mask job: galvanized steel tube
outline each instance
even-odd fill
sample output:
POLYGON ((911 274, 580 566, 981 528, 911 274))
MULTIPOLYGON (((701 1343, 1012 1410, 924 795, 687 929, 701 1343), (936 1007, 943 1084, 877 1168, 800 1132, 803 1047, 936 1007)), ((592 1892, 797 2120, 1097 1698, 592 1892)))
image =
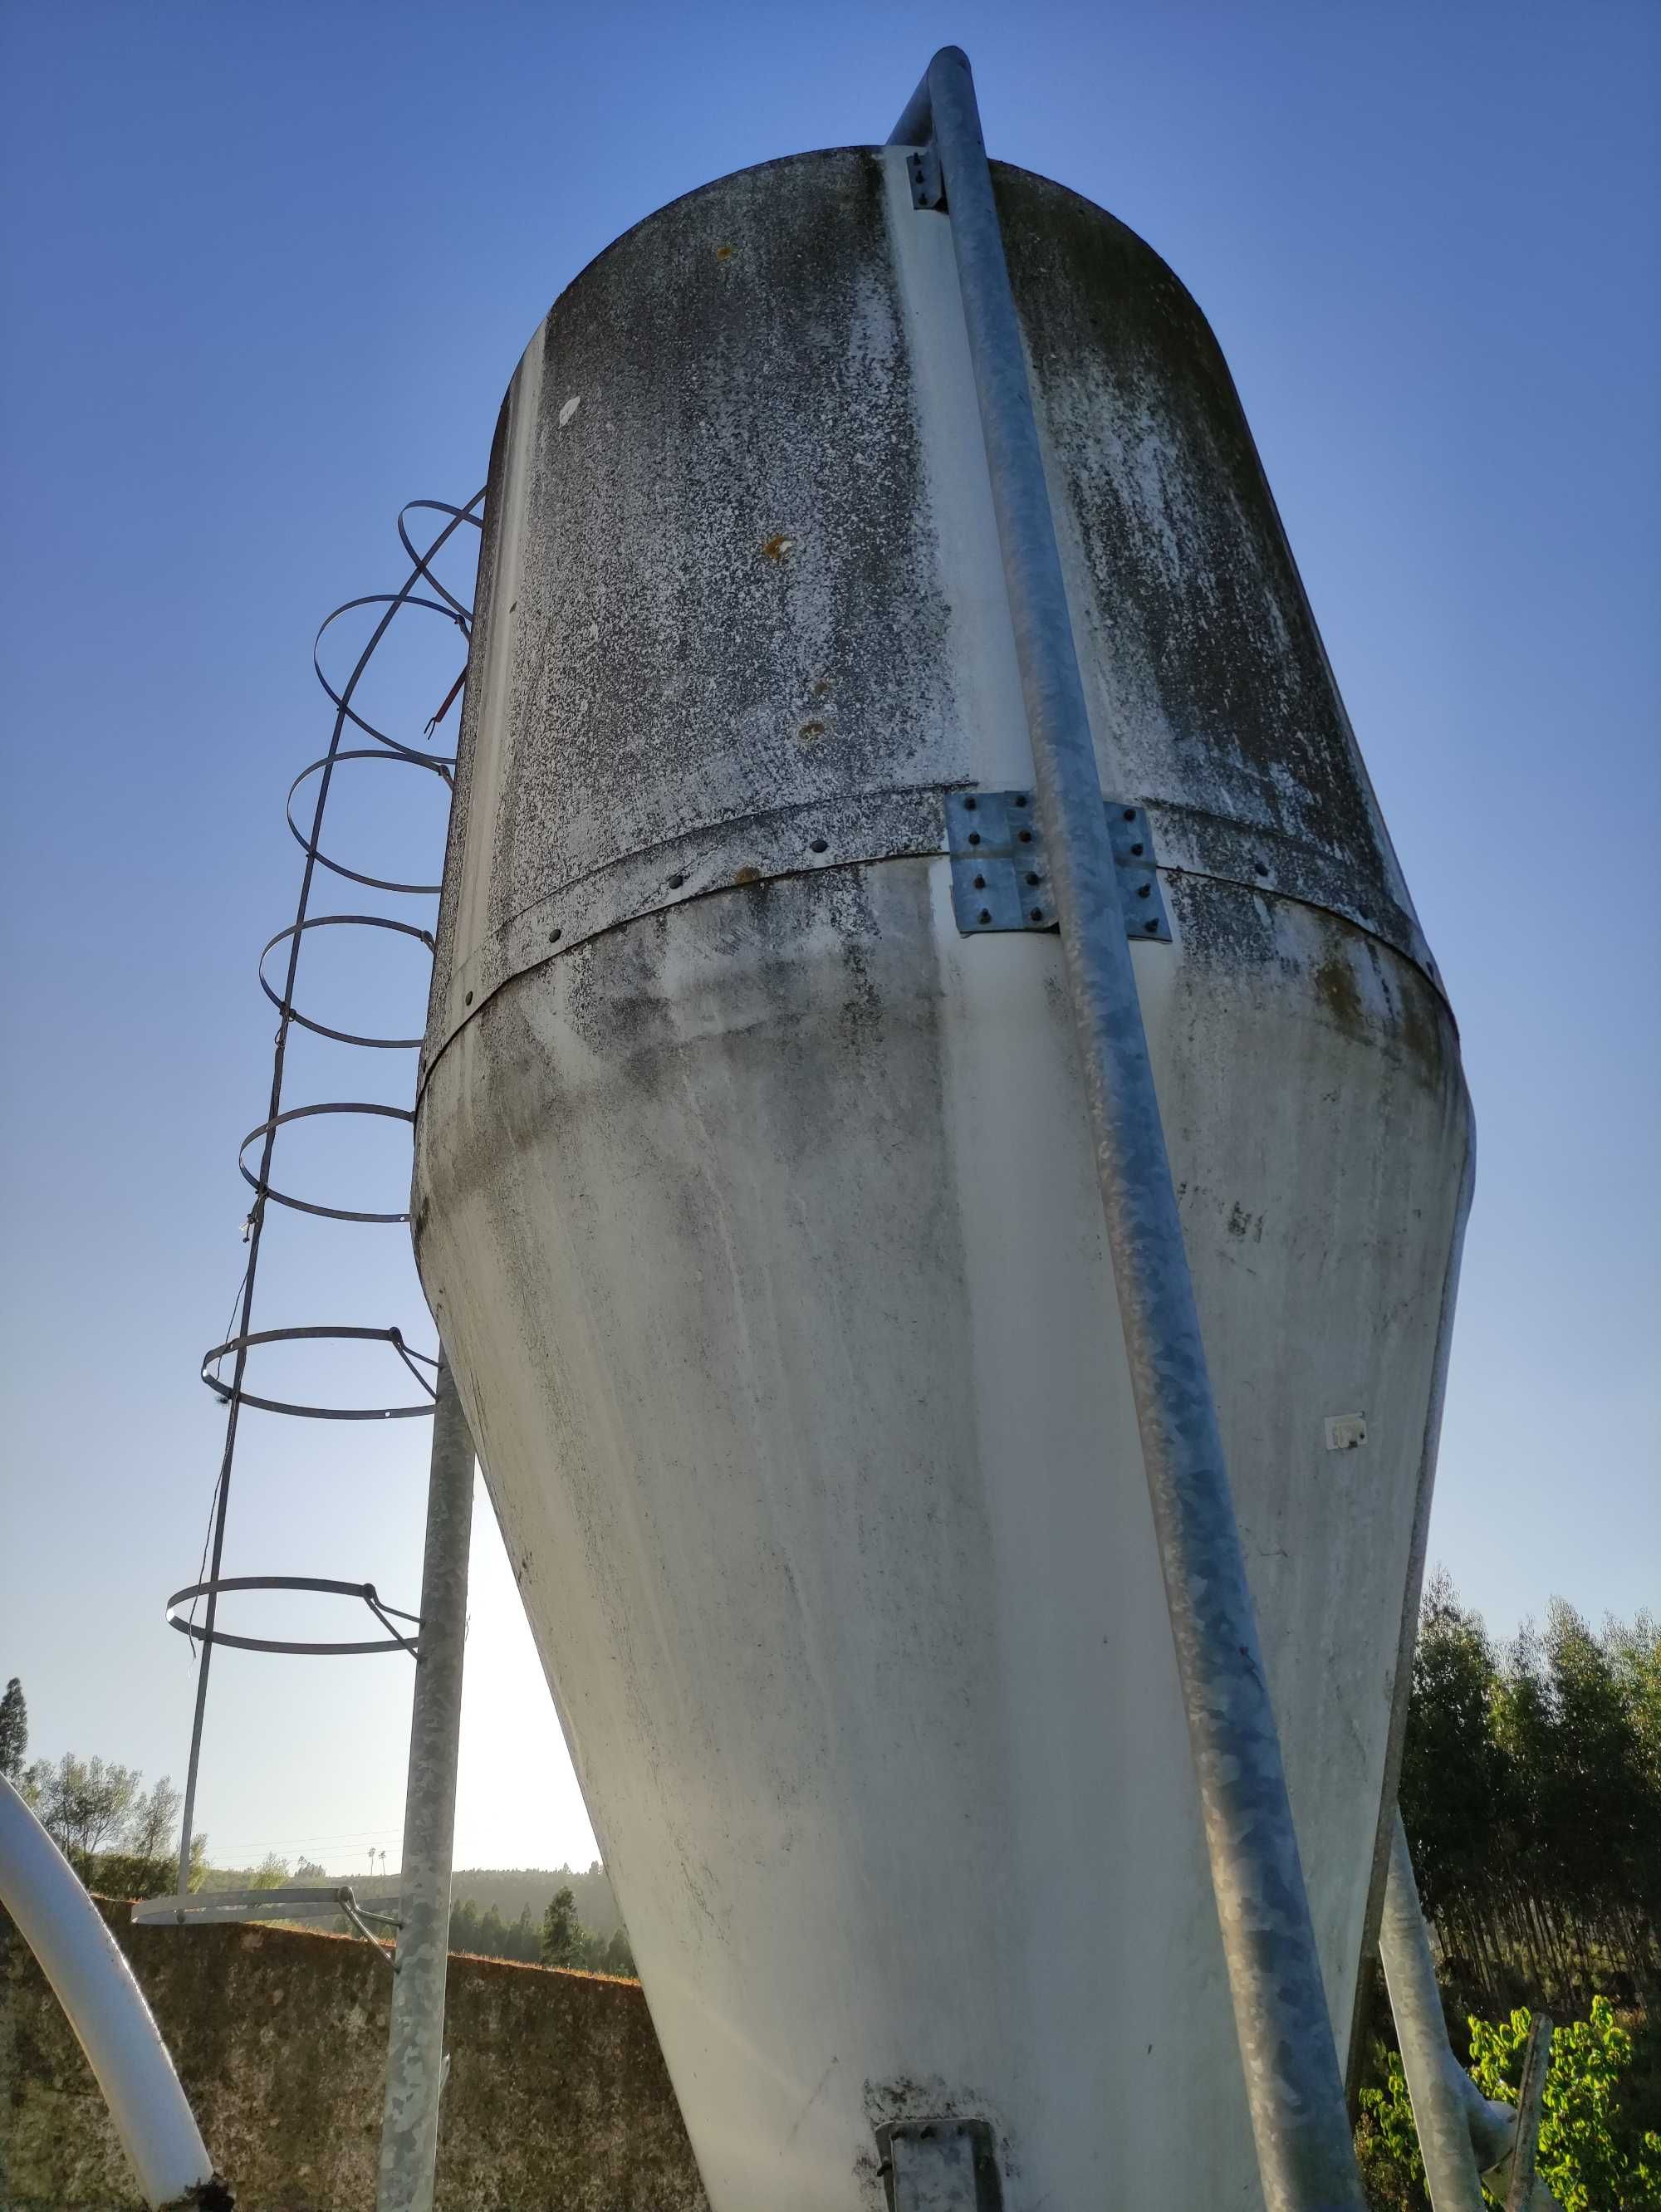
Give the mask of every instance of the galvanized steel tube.
POLYGON ((429 2212, 433 2201, 440 2100, 443 2080, 443 2045, 454 1816, 473 1489, 474 1447, 447 1362, 441 1356, 435 1401, 402 1858, 400 1923, 397 1938, 377 2204, 379 2212, 429 2212))
POLYGON ((1363 2202, 1283 1769, 1225 1463, 1130 956, 1120 916, 1101 788, 1019 329, 968 58, 954 47, 934 58, 894 137, 915 143, 929 131, 940 161, 1104 1212, 1263 2189, 1273 2212, 1360 2211, 1363 2202))
POLYGON ((1428 1939, 1421 1914, 1400 1811, 1395 1813, 1378 1945, 1433 2212, 1483 2212, 1484 2203, 1465 2101, 1454 2075, 1463 2074, 1449 2046, 1428 1939))
MULTIPOLYGON (((1379 1950, 1433 2212, 1483 2212, 1485 2201, 1478 2175, 1508 2170, 1517 2136, 1517 2108, 1485 2097, 1449 2046, 1427 1929, 1421 1905, 1406 1835, 1398 1808, 1392 1815, 1389 1866, 1379 1934, 1379 1950)), ((1526 2200, 1532 2212, 1556 2212, 1557 2199, 1536 2175, 1526 2200)))

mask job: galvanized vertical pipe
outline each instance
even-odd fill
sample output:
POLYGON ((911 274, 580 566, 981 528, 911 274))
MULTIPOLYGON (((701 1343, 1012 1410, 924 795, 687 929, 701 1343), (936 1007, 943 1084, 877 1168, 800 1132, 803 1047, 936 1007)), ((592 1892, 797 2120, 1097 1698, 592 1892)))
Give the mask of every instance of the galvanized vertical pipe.
POLYGON ((377 2212, 429 2212, 433 2198, 443 2051, 448 1929, 474 1466, 472 1441, 447 1363, 441 1352, 435 1400, 403 1846, 400 1923, 396 1946, 377 2212))
POLYGON ((894 134, 894 143, 921 143, 931 134, 941 167, 1123 1330, 1265 2197, 1274 2212, 1361 2212, 1363 2197, 1133 971, 1018 318, 967 57, 947 47, 933 62, 894 134))

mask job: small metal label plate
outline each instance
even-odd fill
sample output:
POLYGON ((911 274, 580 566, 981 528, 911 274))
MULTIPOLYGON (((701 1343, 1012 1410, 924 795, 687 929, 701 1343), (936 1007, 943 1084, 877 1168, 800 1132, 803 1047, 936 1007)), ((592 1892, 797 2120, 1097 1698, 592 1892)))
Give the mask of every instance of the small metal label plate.
MULTIPOLYGON (((1051 930, 1058 927, 1044 843, 1031 791, 949 792, 945 803, 954 911, 959 930, 965 934, 1051 930)), ((1171 934, 1157 871, 1151 828, 1145 808, 1104 797, 1104 801, 1128 937, 1169 943, 1171 934)))

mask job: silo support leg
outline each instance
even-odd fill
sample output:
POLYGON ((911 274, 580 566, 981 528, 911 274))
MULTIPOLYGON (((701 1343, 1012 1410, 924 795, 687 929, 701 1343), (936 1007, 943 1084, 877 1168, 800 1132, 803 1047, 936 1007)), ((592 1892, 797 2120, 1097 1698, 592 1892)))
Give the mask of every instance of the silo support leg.
MULTIPOLYGON (((1516 2183, 1518 2212, 1560 2212, 1555 2197, 1533 2169, 1533 2147, 1539 2124, 1539 2097, 1521 2114, 1527 2141, 1520 2141, 1518 2108, 1485 2098, 1449 2046, 1428 1933, 1422 1913, 1400 1810, 1395 1815, 1378 1946, 1433 2212, 1486 2212, 1479 2167, 1494 2187, 1516 2183), (1524 2153, 1524 2171, 1515 2158, 1519 2143, 1524 2153)), ((1548 2046, 1549 2022, 1531 2047, 1548 2046)), ((1536 2083, 1543 2084, 1543 2064, 1536 2069, 1536 2083)))
POLYGON ((1463 2074, 1448 2044, 1428 1936, 1422 1917, 1400 1811, 1395 1816, 1378 1946, 1433 2212, 1485 2212, 1466 2101, 1455 2075, 1463 2074))
POLYGON ((453 1848, 475 1454, 447 1361, 441 1358, 437 1376, 402 1859, 401 1917, 396 1952, 376 2212, 429 2212, 433 2202, 440 2099, 445 2072, 443 2042, 453 1848))

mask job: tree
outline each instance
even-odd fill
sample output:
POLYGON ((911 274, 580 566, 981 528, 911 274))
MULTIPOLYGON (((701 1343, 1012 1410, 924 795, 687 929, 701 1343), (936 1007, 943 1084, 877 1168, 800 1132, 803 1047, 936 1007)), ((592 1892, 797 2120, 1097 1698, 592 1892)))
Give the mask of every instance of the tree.
POLYGON ((1449 1578, 1440 1571, 1431 1577, 1425 1591, 1413 1664, 1410 1710, 1398 1793, 1425 1910, 1439 1924, 1455 1899, 1474 1904, 1480 1898, 1494 1828, 1502 1809, 1504 1761, 1491 1737, 1490 1708, 1498 1668, 1482 1620, 1462 1606, 1449 1578))
MULTIPOLYGON (((166 1775, 148 1792, 137 1792, 130 1812, 113 1841, 118 1848, 104 1848, 89 1870, 88 1883, 105 1894, 119 1898, 142 1899, 172 1893, 177 1882, 176 1826, 181 1797, 166 1775)), ((205 1837, 192 1838, 192 1866, 194 1870, 205 1854, 205 1837)))
POLYGON ((605 1972, 632 1978, 637 1978, 637 1971, 626 1931, 619 1927, 606 1942, 597 1963, 605 1972))
POLYGON ((1505 2010, 1525 1995, 1548 2004, 1585 2005, 1599 1988, 1624 2002, 1643 1990, 1661 1990, 1661 1637, 1649 1615, 1594 1632, 1571 1607, 1554 1600, 1542 1632, 1530 1625, 1497 1653, 1478 1614, 1462 1606, 1445 1573, 1429 1581, 1421 1613, 1399 1796, 1422 1897, 1463 1993, 1505 2010))
POLYGON ((580 1964, 584 1934, 576 1912, 574 1894, 570 1886, 563 1886, 555 1893, 545 1912, 541 1934, 541 1954, 544 1965, 567 1968, 580 1964))
POLYGON ((28 1736, 27 1703, 19 1679, 11 1677, 0 1700, 0 1773, 15 1784, 21 1777, 28 1736))
MULTIPOLYGON (((180 1795, 166 1775, 146 1792, 139 1770, 68 1753, 58 1761, 35 1760, 13 1775, 21 1793, 89 1887, 119 1898, 145 1898, 169 1892, 177 1876, 173 1830, 180 1807, 180 1795)), ((27 1715, 20 1686, 14 1678, 0 1704, 0 1721, 12 1723, 11 1744, 19 1753, 27 1741, 27 1715)), ((192 1838, 190 1887, 199 1887, 206 1870, 206 1837, 199 1832, 192 1838)))
MULTIPOLYGON (((1589 2018, 1560 2024, 1553 2039, 1538 2141, 1539 2171, 1564 2212, 1642 2212, 1661 2202, 1661 2135, 1644 2124, 1627 2076, 1633 2071, 1634 2040, 1619 2024, 1607 1999, 1600 1996, 1591 2001, 1589 2018)), ((1429 2212, 1422 2157, 1400 2057, 1393 2049, 1385 2053, 1384 2085, 1362 2088, 1356 2148, 1372 2204, 1392 2212, 1429 2212)), ((1531 2014, 1518 2008, 1506 2021, 1489 2022, 1475 2014, 1469 2018, 1473 2075, 1484 2096, 1515 2105, 1531 2014)))
POLYGON ((1606 1619, 1603 1642, 1628 1700, 1640 1756, 1653 1786, 1661 1786, 1661 1622, 1645 1609, 1628 1626, 1611 1617, 1606 1619))
POLYGON ((119 1838, 131 1815, 142 1778, 140 1771, 96 1758, 86 1761, 68 1753, 54 1765, 37 1761, 26 1771, 24 1794, 35 1807, 43 1824, 84 1878, 96 1853, 119 1838))
POLYGON ((124 1838, 128 1850, 135 1856, 154 1859, 165 1856, 173 1840, 181 1802, 180 1794, 165 1774, 149 1792, 137 1796, 124 1838))
POLYGON ((626 1933, 620 1925, 607 1938, 586 1929, 576 1910, 573 1889, 567 1884, 556 1892, 545 1913, 541 1931, 540 1956, 545 1966, 634 1977, 636 1969, 626 1933))
POLYGON ((289 1884, 290 1877, 288 1862, 274 1852, 268 1852, 258 1865, 251 1871, 246 1887, 254 1890, 267 1890, 278 1888, 289 1884))
MULTIPOLYGON (((1559 2027, 1552 2040, 1538 2143, 1539 2170, 1566 2212, 1636 2212, 1661 2202, 1661 2135, 1636 2123, 1622 2112, 1622 2078, 1632 2068, 1633 2039, 1617 2022, 1608 2000, 1599 1995, 1591 2001, 1589 2019, 1559 2027)), ((1527 2010, 1517 2009, 1507 2022, 1490 2023, 1471 2017, 1472 2071, 1485 2096, 1515 2104, 1531 2021, 1527 2010)))

